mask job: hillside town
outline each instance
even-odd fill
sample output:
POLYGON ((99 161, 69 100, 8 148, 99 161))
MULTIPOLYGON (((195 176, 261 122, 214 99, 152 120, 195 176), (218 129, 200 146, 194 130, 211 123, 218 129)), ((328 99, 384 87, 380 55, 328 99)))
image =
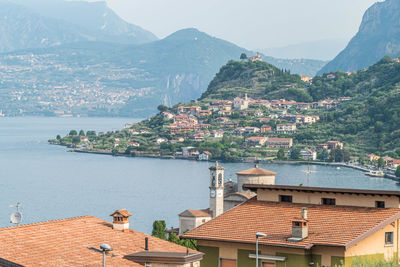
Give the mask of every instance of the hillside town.
POLYGON ((324 140, 320 143, 308 144, 303 143, 296 137, 296 133, 300 132, 315 124, 319 124, 324 127, 319 116, 325 112, 342 108, 351 97, 343 97, 336 99, 329 99, 308 103, 285 99, 269 100, 250 98, 246 94, 242 97, 237 97, 232 100, 193 101, 187 104, 179 104, 171 108, 159 105, 159 114, 145 121, 126 124, 123 131, 103 133, 93 136, 83 134, 73 143, 70 135, 51 141, 52 143, 73 146, 78 152, 95 152, 139 156, 198 160, 202 161, 215 160, 252 162, 259 161, 286 160, 330 162, 351 162, 352 166, 366 172, 370 172, 375 176, 387 175, 395 178, 395 172, 400 160, 385 156, 383 165, 378 165, 379 156, 373 157, 369 155, 350 155, 341 140, 324 140), (383 171, 378 171, 375 167, 385 167, 383 171), (366 159, 361 162, 360 158, 366 159))

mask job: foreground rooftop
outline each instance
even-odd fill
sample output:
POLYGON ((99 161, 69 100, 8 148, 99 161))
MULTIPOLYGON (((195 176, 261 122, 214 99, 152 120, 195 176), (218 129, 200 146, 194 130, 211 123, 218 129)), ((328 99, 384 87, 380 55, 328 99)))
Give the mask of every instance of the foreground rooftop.
POLYGON ((113 250, 106 257, 107 266, 132 266, 143 267, 143 265, 133 261, 135 253, 145 253, 141 256, 148 256, 178 258, 197 257, 202 255, 186 248, 130 229, 122 231, 113 229, 112 223, 90 216, 84 216, 67 219, 57 220, 0 229, 0 266, 101 266, 102 260, 102 254, 98 249, 100 244, 105 243, 111 246, 113 250), (145 238, 148 238, 149 251, 145 251, 145 238), (167 252, 174 252, 170 257, 167 252))
POLYGON ((278 246, 309 249, 317 245, 343 247, 347 249, 380 230, 400 217, 400 209, 394 208, 388 208, 384 209, 363 207, 341 206, 330 206, 310 204, 301 204, 263 201, 259 201, 255 198, 252 199, 232 209, 210 221, 184 234, 183 237, 199 240, 206 240, 255 244, 255 234, 258 232, 266 233, 268 237, 259 239, 260 244, 274 246, 278 246), (305 206, 308 210, 308 237, 297 242, 287 241, 292 235, 292 226, 291 222, 300 215, 301 211, 305 206))

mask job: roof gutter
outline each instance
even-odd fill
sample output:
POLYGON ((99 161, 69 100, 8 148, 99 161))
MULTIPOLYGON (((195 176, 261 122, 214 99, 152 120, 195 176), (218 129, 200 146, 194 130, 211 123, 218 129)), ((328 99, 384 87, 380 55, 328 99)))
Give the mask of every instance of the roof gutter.
MULTIPOLYGON (((256 244, 256 242, 242 241, 231 240, 223 239, 215 239, 205 238, 201 238, 190 236, 185 235, 181 237, 186 239, 201 240, 210 241, 223 242, 232 243, 251 244, 256 244)), ((302 245, 304 246, 288 245, 279 244, 269 243, 259 242, 259 245, 261 245, 277 247, 294 248, 299 249, 307 249, 307 250, 314 246, 314 244, 302 245)))

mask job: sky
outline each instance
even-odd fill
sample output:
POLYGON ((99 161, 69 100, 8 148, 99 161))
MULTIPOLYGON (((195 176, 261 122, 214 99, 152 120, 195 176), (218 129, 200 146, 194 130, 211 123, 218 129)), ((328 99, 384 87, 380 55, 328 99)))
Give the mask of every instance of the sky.
POLYGON ((248 49, 255 49, 285 46, 313 41, 331 39, 350 40, 357 31, 365 10, 378 0, 106 0, 108 6, 112 9, 121 17, 127 21, 142 27, 152 32, 160 38, 164 37, 180 29, 194 27, 211 35, 234 43, 248 49))

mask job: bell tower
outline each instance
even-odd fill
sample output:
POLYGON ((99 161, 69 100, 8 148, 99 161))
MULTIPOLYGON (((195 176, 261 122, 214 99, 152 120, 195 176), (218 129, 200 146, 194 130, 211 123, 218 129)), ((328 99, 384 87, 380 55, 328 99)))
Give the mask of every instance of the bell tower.
POLYGON ((224 169, 221 165, 220 167, 217 160, 216 165, 209 168, 210 172, 210 209, 212 217, 213 218, 217 217, 218 216, 223 213, 224 209, 224 169))

